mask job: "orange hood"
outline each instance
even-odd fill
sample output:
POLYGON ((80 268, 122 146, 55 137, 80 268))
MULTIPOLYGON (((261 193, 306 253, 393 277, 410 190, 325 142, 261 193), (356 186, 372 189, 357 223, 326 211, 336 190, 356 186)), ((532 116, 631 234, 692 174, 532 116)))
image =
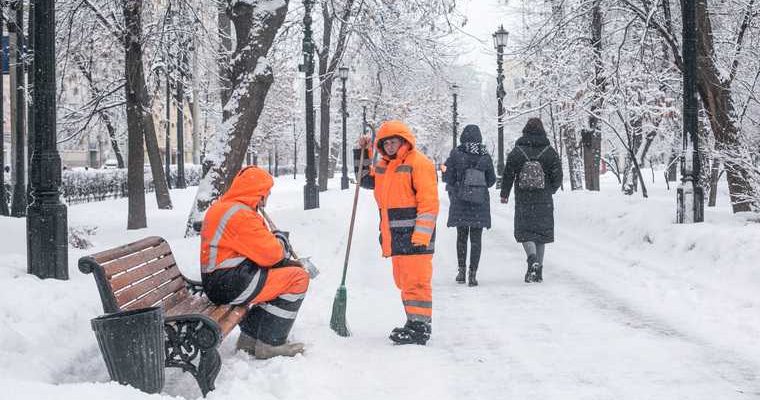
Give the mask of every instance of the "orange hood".
POLYGON ((382 140, 395 136, 403 138, 409 145, 408 152, 416 147, 416 139, 409 127, 400 121, 396 120, 383 122, 378 131, 375 143, 375 147, 383 156, 387 156, 384 151, 381 145, 382 140))
POLYGON ((235 178, 226 193, 221 197, 220 201, 229 201, 238 202, 247 205, 252 208, 256 208, 261 199, 269 194, 274 183, 272 176, 267 171, 255 166, 248 166, 241 170, 235 178))

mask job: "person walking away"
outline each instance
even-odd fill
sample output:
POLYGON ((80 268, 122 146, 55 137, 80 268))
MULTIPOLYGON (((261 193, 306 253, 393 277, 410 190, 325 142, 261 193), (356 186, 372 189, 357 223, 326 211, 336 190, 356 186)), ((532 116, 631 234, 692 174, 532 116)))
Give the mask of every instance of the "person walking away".
POLYGON ((416 149, 416 140, 410 129, 400 121, 387 121, 379 128, 374 146, 382 157, 375 166, 371 168, 370 139, 366 135, 359 138, 359 148, 354 151, 356 170, 362 150, 365 154, 360 183, 363 188, 372 189, 380 212, 380 238, 383 257, 391 257, 395 284, 399 288, 407 320, 404 326, 392 330, 389 338, 397 344, 414 344, 425 345, 430 338, 432 318, 432 288, 431 284, 436 222, 439 206, 437 187, 437 175, 433 163, 423 154, 416 149))
POLYGON ((527 256, 527 269, 524 279, 526 283, 543 281, 542 275, 545 244, 554 242, 553 194, 560 188, 563 177, 561 161, 556 151, 551 147, 540 118, 529 118, 523 130, 521 136, 508 156, 502 176, 501 203, 507 203, 513 186, 515 195, 514 236, 517 242, 522 243, 527 256))
POLYGON ((298 261, 291 259, 291 249, 286 232, 270 231, 257 208, 265 206, 274 182, 270 174, 256 166, 249 166, 240 171, 225 194, 210 206, 205 215, 201 231, 201 272, 204 291, 210 300, 217 304, 248 305, 249 311, 239 325, 241 332, 237 344, 237 350, 243 350, 259 359, 265 359, 277 356, 293 356, 304 351, 303 343, 288 343, 287 338, 308 288, 309 276, 298 261))
POLYGON ((490 199, 488 189, 495 184, 496 178, 492 159, 482 142, 482 136, 478 125, 466 125, 460 137, 460 145, 453 149, 444 164, 446 168, 441 178, 445 183, 450 202, 447 227, 456 227, 457 233, 457 241, 456 248, 458 264, 458 272, 455 279, 457 283, 465 284, 466 279, 467 263, 466 265, 468 236, 470 241, 470 255, 469 276, 467 280, 469 286, 477 286, 478 282, 476 277, 481 253, 483 228, 491 228, 490 199))

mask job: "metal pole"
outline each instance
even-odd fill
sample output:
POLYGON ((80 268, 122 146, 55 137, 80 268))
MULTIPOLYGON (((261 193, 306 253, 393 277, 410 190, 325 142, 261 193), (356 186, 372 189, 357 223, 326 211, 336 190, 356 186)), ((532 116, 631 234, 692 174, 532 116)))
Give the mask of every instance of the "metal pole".
POLYGON ((505 92, 503 83, 504 79, 503 70, 503 54, 504 46, 499 45, 497 49, 497 133, 497 149, 498 153, 497 162, 497 175, 501 176, 504 169, 504 141, 503 118, 504 111, 503 106, 503 100, 505 92))
POLYGON ((347 172, 347 107, 346 84, 347 78, 342 77, 342 102, 341 106, 342 114, 342 166, 341 189, 344 190, 349 188, 349 182, 347 172))
POLYGON ((56 144, 56 112, 55 41, 55 14, 54 1, 37 1, 34 10, 35 29, 33 33, 36 47, 35 51, 34 76, 35 88, 34 127, 35 135, 32 148, 30 179, 32 197, 33 201, 27 209, 27 242, 28 272, 42 278, 68 279, 68 260, 67 207, 60 201, 59 192, 61 181, 61 161, 56 144))
POLYGON ((171 176, 171 171, 170 167, 171 161, 171 152, 170 127, 170 117, 171 95, 171 89, 170 76, 168 70, 166 70, 166 86, 165 119, 165 172, 167 183, 167 188, 172 189, 171 176))
MULTIPOLYGON (((5 167, 5 151, 4 142, 5 144, 4 127, 4 78, 1 71, 0 74, 0 215, 6 216, 9 215, 8 200, 6 196, 5 167)), ((4 17, 3 19, 5 2, 0 0, 0 29, 1 31, 4 21, 4 17)))
POLYGON ((699 184, 699 175, 700 167, 698 137, 698 106, 696 84, 697 62, 696 9, 696 0, 686 0, 682 2, 683 38, 683 61, 684 67, 683 96, 683 113, 684 117, 682 141, 683 145, 683 151, 681 161, 681 168, 682 180, 677 190, 677 223, 683 223, 703 222, 704 218, 704 196, 702 188, 699 184))
POLYGON ((304 36, 302 44, 304 60, 303 69, 306 75, 305 82, 305 101, 306 135, 306 183, 304 187, 304 210, 319 208, 319 196, 318 187, 316 183, 315 150, 315 123, 313 89, 314 59, 314 49, 312 41, 312 32, 311 25, 312 21, 311 12, 313 4, 313 0, 303 0, 304 8, 304 16, 303 20, 304 28, 304 36))

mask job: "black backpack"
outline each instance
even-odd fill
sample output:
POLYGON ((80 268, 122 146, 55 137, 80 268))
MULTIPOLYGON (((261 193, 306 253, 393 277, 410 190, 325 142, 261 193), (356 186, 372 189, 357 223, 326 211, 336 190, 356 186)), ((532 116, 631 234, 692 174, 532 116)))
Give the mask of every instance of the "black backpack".
POLYGON ((526 161, 521 168, 519 175, 518 186, 520 189, 530 191, 541 190, 545 189, 545 176, 543 168, 541 164, 538 160, 541 156, 550 146, 547 146, 533 159, 529 157, 521 147, 517 146, 517 149, 526 157, 526 161))
POLYGON ((476 204, 482 204, 488 201, 488 194, 485 173, 484 171, 471 167, 464 169, 464 173, 459 183, 458 194, 458 198, 463 201, 476 204))

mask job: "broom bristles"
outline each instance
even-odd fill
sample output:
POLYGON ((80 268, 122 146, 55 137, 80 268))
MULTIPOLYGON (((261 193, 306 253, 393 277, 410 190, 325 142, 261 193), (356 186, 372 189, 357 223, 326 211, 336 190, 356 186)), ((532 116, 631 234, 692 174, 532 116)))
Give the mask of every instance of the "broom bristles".
POLYGON ((331 329, 335 331, 339 336, 346 337, 350 336, 350 332, 347 325, 346 320, 347 296, 347 291, 345 286, 340 286, 337 291, 334 299, 330 324, 331 329))

